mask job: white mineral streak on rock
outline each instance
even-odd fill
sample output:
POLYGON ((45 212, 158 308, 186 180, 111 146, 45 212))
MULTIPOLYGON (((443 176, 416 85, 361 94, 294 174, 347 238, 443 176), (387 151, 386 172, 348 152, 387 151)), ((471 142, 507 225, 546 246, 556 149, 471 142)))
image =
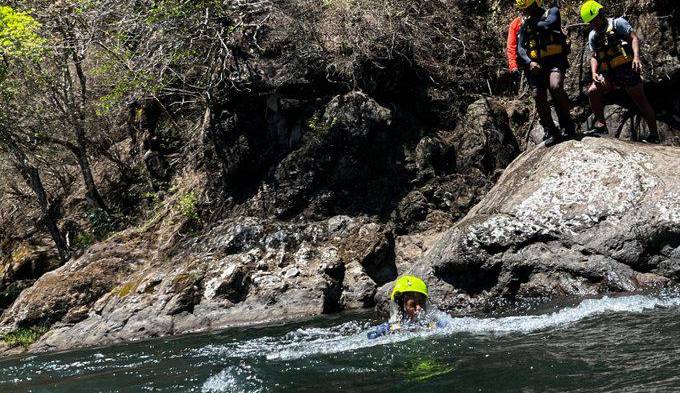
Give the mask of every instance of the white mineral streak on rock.
POLYGON ((658 207, 659 211, 659 220, 663 222, 671 223, 676 224, 680 224, 680 194, 676 192, 670 192, 664 196, 661 200, 658 207))
MULTIPOLYGON (((485 244, 497 244, 501 245, 516 241, 518 235, 527 238, 550 233, 572 235, 596 224, 604 217, 619 216, 630 210, 639 207, 647 192, 658 184, 657 179, 648 172, 653 166, 648 155, 638 152, 624 155, 610 148, 588 145, 581 145, 579 149, 572 150, 562 155, 560 161, 551 160, 551 165, 546 166, 543 171, 555 169, 548 173, 535 191, 518 205, 514 206, 508 214, 497 214, 471 228, 467 238, 485 244)), ((671 217, 670 211, 678 212, 677 208, 666 207, 667 217, 671 217)), ((533 181, 529 180, 524 185, 531 186, 533 181)))

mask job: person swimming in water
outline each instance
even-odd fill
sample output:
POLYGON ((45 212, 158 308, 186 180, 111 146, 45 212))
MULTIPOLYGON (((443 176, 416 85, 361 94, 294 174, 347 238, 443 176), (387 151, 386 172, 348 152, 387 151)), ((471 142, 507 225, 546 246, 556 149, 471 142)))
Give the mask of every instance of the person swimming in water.
POLYGON ((443 323, 439 321, 432 321, 427 318, 427 302, 429 295, 427 284, 421 279, 414 276, 406 275, 399 278, 395 284, 390 297, 397 307, 397 312, 390 322, 386 322, 378 326, 372 331, 368 333, 368 339, 374 339, 403 329, 412 330, 423 328, 428 328, 443 327, 443 323))

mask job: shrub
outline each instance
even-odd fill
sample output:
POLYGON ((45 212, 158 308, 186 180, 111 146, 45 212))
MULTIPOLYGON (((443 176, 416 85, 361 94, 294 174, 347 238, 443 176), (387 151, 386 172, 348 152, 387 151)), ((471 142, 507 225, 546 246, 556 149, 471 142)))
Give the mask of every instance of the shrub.
POLYGON ((182 215, 187 219, 191 221, 195 221, 199 219, 197 204, 198 204, 198 198, 194 192, 190 192, 181 196, 179 200, 179 210, 182 215))
POLYGON ((94 208, 96 209, 91 209, 86 212, 85 216, 91 227, 92 234, 96 239, 100 240, 105 238, 109 234, 113 231, 113 224, 111 218, 107 212, 101 209, 94 208))
POLYGON ((72 247, 78 249, 86 249, 97 241, 95 237, 92 233, 84 232, 77 235, 74 239, 72 243, 72 247))
POLYGON ((25 348, 29 347, 30 345, 34 343, 50 329, 45 326, 35 326, 28 328, 20 328, 1 336, 0 337, 0 341, 4 342, 11 347, 21 346, 25 348))

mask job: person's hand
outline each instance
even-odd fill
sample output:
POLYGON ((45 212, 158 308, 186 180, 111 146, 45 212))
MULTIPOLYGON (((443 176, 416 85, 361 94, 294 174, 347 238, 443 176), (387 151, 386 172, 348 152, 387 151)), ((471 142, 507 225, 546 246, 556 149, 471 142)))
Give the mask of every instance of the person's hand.
POLYGON ((598 73, 593 75, 593 80, 595 84, 602 86, 606 86, 607 82, 606 78, 601 74, 598 73))
POLYGON ((534 74, 539 74, 543 71, 542 70, 541 66, 537 63, 535 62, 531 62, 529 66, 530 71, 534 74))
POLYGON ((632 65, 633 72, 634 71, 639 74, 642 72, 642 63, 639 57, 635 57, 633 60, 632 65))

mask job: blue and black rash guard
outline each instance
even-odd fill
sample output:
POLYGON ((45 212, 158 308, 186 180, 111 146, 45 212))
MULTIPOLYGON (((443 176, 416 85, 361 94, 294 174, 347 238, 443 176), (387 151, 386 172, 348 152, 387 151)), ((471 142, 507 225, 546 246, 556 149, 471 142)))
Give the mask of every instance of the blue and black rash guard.
POLYGON ((368 339, 375 339, 399 331, 414 331, 422 329, 441 329, 447 326, 448 322, 441 319, 435 319, 427 323, 415 323, 411 324, 407 323, 399 324, 401 323, 392 323, 386 322, 378 326, 373 330, 367 333, 368 339))
POLYGON ((536 29, 545 31, 547 33, 561 31, 561 15, 558 7, 552 7, 545 13, 540 16, 527 19, 521 29, 520 32, 517 49, 519 61, 527 67, 532 61, 528 54, 527 48, 525 46, 525 42, 526 26, 535 26, 536 29))

